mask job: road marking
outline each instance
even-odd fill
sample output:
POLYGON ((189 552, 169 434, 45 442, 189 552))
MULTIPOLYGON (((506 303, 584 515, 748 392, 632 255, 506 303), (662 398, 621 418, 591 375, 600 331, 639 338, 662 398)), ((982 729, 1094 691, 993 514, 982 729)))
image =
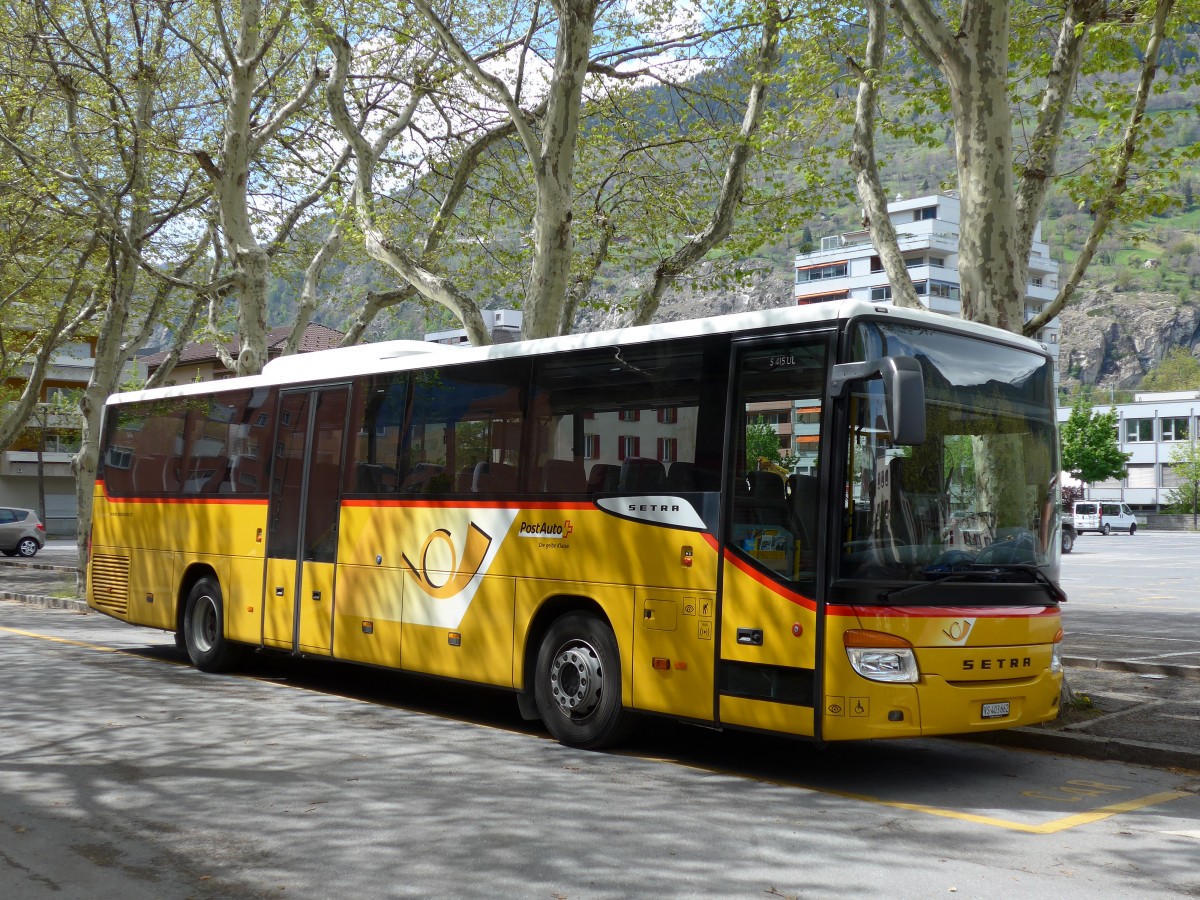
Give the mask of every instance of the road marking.
POLYGON ((1200 830, 1184 830, 1182 831, 1165 831, 1160 833, 1169 835, 1186 837, 1191 838, 1196 840, 1200 840, 1200 830))
MULTIPOLYGON (((654 762, 666 763, 691 769, 785 787, 798 788, 812 792, 898 809, 1024 833, 1046 835, 1089 824, 1123 813, 1195 795, 1186 791, 1166 791, 1118 803, 1040 824, 1031 824, 908 802, 889 800, 864 794, 810 785, 799 782, 772 778, 666 757, 628 754, 632 757, 654 762)), ((137 655, 133 651, 47 635, 15 628, 0 626, 2 632, 104 652, 137 655)), ((316 693, 325 693, 309 687, 250 676, 234 676, 252 678, 259 683, 316 693)), ((474 723, 469 720, 453 719, 515 734, 525 733, 491 725, 474 723)), ((1165 832, 1200 839, 1200 831, 1192 832, 1165 832)), ((381 704, 366 700, 357 701, 377 706, 381 704)), ((338 694, 342 699, 358 699, 338 694)), ((151 660, 165 662, 169 660, 151 660)))
POLYGON ((676 760, 669 760, 685 767, 787 787, 796 787, 816 793, 841 797, 882 806, 994 827, 1006 830, 1032 834, 1047 835, 1099 821, 1120 814, 1194 795, 1185 791, 1166 791, 1106 806, 1093 810, 1039 824, 1032 824, 920 804, 889 800, 874 796, 809 785, 802 783, 748 774, 676 760))
POLYGON ((22 636, 40 639, 47 641, 82 647, 103 652, 119 653, 128 652, 118 648, 108 647, 87 642, 52 636, 9 627, 0 626, 0 631, 22 636))

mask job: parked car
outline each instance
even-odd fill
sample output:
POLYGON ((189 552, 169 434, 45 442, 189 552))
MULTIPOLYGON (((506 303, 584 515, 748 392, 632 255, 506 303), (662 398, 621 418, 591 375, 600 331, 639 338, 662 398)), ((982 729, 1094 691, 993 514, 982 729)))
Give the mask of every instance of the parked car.
POLYGON ((1081 534, 1088 532, 1096 532, 1107 535, 1114 531, 1127 531, 1131 535, 1135 534, 1137 529, 1136 517, 1127 504, 1115 501, 1092 500, 1094 501, 1075 501, 1073 511, 1074 532, 1081 534))
POLYGON ((45 545, 45 528, 34 510, 4 507, 0 507, 0 552, 9 557, 19 555, 23 557, 32 557, 45 545))

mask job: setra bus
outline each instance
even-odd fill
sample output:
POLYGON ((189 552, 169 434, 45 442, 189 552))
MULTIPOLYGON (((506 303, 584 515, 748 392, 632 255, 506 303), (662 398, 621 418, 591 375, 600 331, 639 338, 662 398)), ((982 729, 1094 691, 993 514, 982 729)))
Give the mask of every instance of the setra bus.
POLYGON ((961 733, 1029 724, 1056 717, 1061 686, 1058 461, 1052 361, 1040 345, 1013 334, 920 311, 842 301, 471 349, 404 340, 279 358, 255 376, 114 395, 106 407, 92 527, 89 606, 128 623, 170 630, 200 670, 229 670, 249 650, 344 661, 511 689, 522 711, 567 745, 596 748, 620 740, 642 714, 829 741, 961 733), (760 457, 763 434, 780 442, 779 462, 760 457))

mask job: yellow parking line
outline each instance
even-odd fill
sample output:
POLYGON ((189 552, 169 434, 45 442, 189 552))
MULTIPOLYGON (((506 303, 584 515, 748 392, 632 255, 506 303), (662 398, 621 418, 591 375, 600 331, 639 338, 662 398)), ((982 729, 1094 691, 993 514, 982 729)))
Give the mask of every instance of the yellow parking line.
MULTIPOLYGON (((1167 791, 1102 807, 1097 809, 1036 825, 919 804, 888 800, 868 795, 807 785, 797 782, 751 775, 721 768, 686 762, 676 759, 629 754, 649 761, 666 762, 688 768, 782 786, 799 788, 814 792, 878 805, 1031 834, 1051 834, 1099 821, 1113 816, 1192 795, 1183 791, 1167 791)), ((0 626, 0 631, 22 636, 112 653, 126 653, 130 651, 86 642, 57 637, 8 627, 0 626)), ((311 690, 302 686, 282 684, 270 680, 255 678, 260 683, 311 690)))
POLYGON ((125 652, 116 648, 108 647, 87 642, 68 639, 8 627, 0 626, 0 631, 22 636, 40 639, 47 641, 82 647, 103 652, 125 652))
POLYGON ((1052 834, 1098 821, 1123 813, 1192 795, 1182 791, 1167 791, 1102 807, 1097 809, 1040 824, 1030 824, 918 804, 914 804, 831 790, 818 790, 822 792, 895 808, 964 821, 1030 834, 1052 834))
POLYGON ((1166 791, 1143 797, 1109 805, 1090 811, 1039 824, 1031 824, 926 805, 890 800, 868 795, 805 784, 801 782, 755 775, 668 758, 647 756, 642 758, 653 761, 666 762, 711 773, 749 779, 763 783, 796 788, 882 806, 974 823, 1007 830, 1033 834, 1051 834, 1105 819, 1122 813, 1194 795, 1184 791, 1166 791))

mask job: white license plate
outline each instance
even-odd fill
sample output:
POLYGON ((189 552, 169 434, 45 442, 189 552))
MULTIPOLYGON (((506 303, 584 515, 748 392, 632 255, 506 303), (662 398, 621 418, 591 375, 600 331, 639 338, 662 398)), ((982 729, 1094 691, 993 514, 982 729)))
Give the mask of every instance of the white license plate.
POLYGON ((985 703, 982 706, 981 716, 985 719, 1002 718, 1010 716, 1010 703, 1006 701, 1005 702, 985 703))

